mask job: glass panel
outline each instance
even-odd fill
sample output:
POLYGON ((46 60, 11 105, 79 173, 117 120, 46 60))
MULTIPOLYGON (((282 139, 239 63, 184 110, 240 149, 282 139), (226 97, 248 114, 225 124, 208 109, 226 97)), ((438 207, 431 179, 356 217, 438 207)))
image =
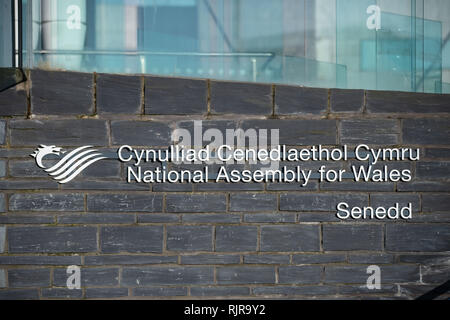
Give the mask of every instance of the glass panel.
POLYGON ((24 55, 28 67, 119 73, 136 73, 275 83, 295 84, 308 86, 432 92, 442 91, 440 83, 450 83, 450 1, 433 0, 177 0, 35 0, 22 3, 32 2, 24 22, 26 48, 24 55))

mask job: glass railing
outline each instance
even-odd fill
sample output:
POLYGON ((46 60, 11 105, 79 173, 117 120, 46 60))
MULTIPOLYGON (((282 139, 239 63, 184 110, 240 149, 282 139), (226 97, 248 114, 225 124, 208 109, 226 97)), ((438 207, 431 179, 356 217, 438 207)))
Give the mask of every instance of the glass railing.
POLYGON ((23 0, 23 59, 25 67, 111 73, 146 74, 303 85, 307 86, 447 93, 450 80, 450 1, 430 0, 190 0, 23 0))

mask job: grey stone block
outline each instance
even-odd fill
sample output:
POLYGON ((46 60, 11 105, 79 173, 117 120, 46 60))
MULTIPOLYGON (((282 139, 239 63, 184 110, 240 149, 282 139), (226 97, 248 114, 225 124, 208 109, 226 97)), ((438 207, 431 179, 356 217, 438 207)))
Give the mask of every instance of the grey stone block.
POLYGON ((83 292, 82 290, 74 289, 73 290, 65 288, 43 288, 42 291, 42 296, 43 298, 52 299, 81 299, 83 296, 83 292))
POLYGON ((310 286, 286 286, 256 287, 252 289, 253 294, 259 296, 263 295, 265 296, 269 295, 282 296, 307 296, 309 297, 314 296, 333 295, 337 294, 337 287, 335 286, 318 285, 310 286))
POLYGON ((0 92, 0 116, 25 116, 27 113, 27 95, 24 83, 20 84, 0 92))
POLYGON ((67 72, 48 71, 38 70, 31 71, 31 106, 33 114, 46 115, 70 115, 74 114, 79 115, 89 115, 93 113, 93 87, 94 81, 93 74, 89 73, 67 72))
POLYGON ((9 269, 8 272, 8 280, 10 288, 16 288, 39 287, 46 287, 50 285, 50 269, 9 269))
POLYGON ((248 193, 235 193, 230 195, 230 211, 239 212, 252 212, 277 211, 277 194, 255 193, 250 194, 248 193))
POLYGON ((193 212, 191 213, 208 212, 226 212, 226 199, 225 195, 213 194, 168 194, 166 197, 166 208, 167 212, 178 213, 193 212))
POLYGON ((394 263, 394 255, 390 254, 385 254, 381 253, 383 254, 350 254, 349 257, 349 263, 360 264, 390 264, 394 263))
POLYGON ((328 99, 328 89, 314 88, 310 88, 295 86, 288 86, 278 85, 275 89, 275 114, 286 115, 323 114, 327 111, 328 99))
POLYGON ((192 192, 193 188, 193 184, 181 183, 159 183, 153 185, 152 190, 154 192, 192 192))
POLYGON ((97 266, 106 265, 139 265, 162 264, 175 264, 178 260, 177 256, 171 256, 137 255, 104 255, 100 256, 86 256, 84 265, 93 265, 97 266))
POLYGON ((261 226, 261 251, 278 252, 315 251, 319 251, 319 227, 315 225, 297 225, 293 226, 261 226))
POLYGON ((65 252, 69 253, 88 252, 92 252, 97 250, 97 229, 92 227, 10 227, 8 230, 8 244, 10 253, 61 253, 65 252))
POLYGON ((207 192, 228 191, 264 191, 264 185, 257 183, 205 183, 203 184, 198 184, 194 185, 195 190, 201 192, 207 192))
POLYGON ((192 114, 207 114, 207 84, 206 80, 200 80, 176 78, 145 77, 145 114, 181 115, 192 114))
POLYGON ((325 213, 315 212, 313 213, 301 213, 297 214, 297 220, 300 222, 338 222, 343 221, 337 217, 335 213, 325 213))
POLYGON ((41 144, 61 146, 82 146, 87 145, 100 146, 104 146, 108 144, 108 138, 106 125, 105 121, 90 119, 82 119, 80 120, 13 120, 9 122, 10 134, 10 142, 12 146, 27 146, 35 148, 41 144))
POLYGON ((55 222, 55 217, 50 215, 46 215, 26 214, 8 214, 6 215, 0 215, 0 224, 51 224, 55 222))
POLYGON ((379 193, 377 194, 371 194, 370 199, 371 206, 375 207, 382 207, 387 208, 395 206, 396 203, 399 203, 400 207, 401 208, 408 205, 410 203, 412 203, 412 209, 414 214, 420 211, 420 200, 418 195, 410 194, 406 194, 392 193, 388 194, 384 193, 379 193))
POLYGON ((7 287, 6 278, 6 273, 4 269, 0 269, 0 290, 1 288, 5 288, 7 287))
POLYGON ((162 212, 162 195, 148 194, 88 194, 87 201, 88 210, 94 212, 162 212))
POLYGON ((249 129, 254 129, 258 131, 260 129, 268 129, 268 137, 270 137, 270 129, 279 129, 279 143, 293 146, 323 144, 321 145, 332 145, 337 143, 336 138, 336 120, 244 120, 241 126, 245 131, 249 129))
POLYGON ((344 254, 331 254, 327 253, 325 254, 305 254, 293 255, 292 259, 292 263, 295 264, 321 264, 338 263, 342 263, 346 262, 346 255, 344 254))
MULTIPOLYGON (((385 284, 381 283, 381 287, 380 289, 376 289, 374 290, 368 289, 366 285, 348 285, 338 286, 338 288, 339 294, 346 295, 363 295, 361 294, 369 295, 390 294, 390 297, 395 295, 398 291, 398 289, 397 285, 395 285, 385 284)), ((369 277, 369 274, 367 274, 367 277, 369 277)))
POLYGON ((425 180, 436 180, 445 179, 450 176, 450 162, 420 162, 416 164, 416 177, 425 180))
POLYGON ((0 253, 3 253, 5 251, 6 235, 6 227, 2 226, 0 226, 0 253))
POLYGON ((48 193, 44 194, 29 193, 25 194, 14 194, 9 197, 9 210, 14 211, 61 211, 65 212, 70 211, 84 211, 84 198, 82 194, 56 194, 48 193))
MULTIPOLYGON (((80 271, 80 279, 82 287, 92 287, 99 286, 97 287, 116 286, 119 284, 119 268, 86 268, 82 267, 80 271)), ((66 268, 55 268, 53 271, 53 285, 59 287, 67 287, 67 280, 71 274, 68 274, 66 268)))
POLYGON ((0 121, 0 145, 4 145, 6 142, 6 122, 4 121, 0 121))
POLYGON ((375 251, 382 250, 383 246, 382 229, 382 225, 323 225, 323 246, 325 251, 341 251, 362 250, 375 251))
POLYGON ((231 214, 225 213, 227 214, 186 214, 182 215, 182 221, 186 223, 231 223, 233 224, 240 223, 241 219, 240 215, 236 214, 231 214))
POLYGON ((167 250, 174 251, 211 251, 213 247, 212 243, 213 239, 213 231, 212 227, 208 226, 167 226, 167 250))
POLYGON ((141 114, 141 78, 137 76, 111 75, 112 74, 98 74, 96 80, 96 90, 97 112, 101 114, 105 113, 120 114, 141 114))
POLYGON ((425 155, 427 158, 434 159, 450 159, 450 149, 440 148, 426 148, 425 151, 425 155))
POLYGON ((450 228, 445 224, 394 224, 386 224, 386 250, 396 252, 439 252, 450 251, 450 228))
POLYGON ((216 226, 216 236, 215 240, 216 244, 216 251, 221 252, 236 252, 255 251, 257 247, 257 227, 247 226, 216 226))
POLYGON ((186 296, 188 295, 187 288, 183 287, 149 287, 145 288, 134 288, 133 291, 133 296, 142 297, 177 297, 186 296))
POLYGON ((448 95, 423 93, 400 92, 384 91, 367 91, 367 108, 369 112, 374 113, 449 113, 450 111, 448 104, 448 95))
POLYGON ((105 227, 101 228, 101 251, 106 253, 130 252, 134 253, 147 252, 160 253, 162 252, 163 232, 163 228, 158 226, 124 226, 122 227, 105 227))
POLYGON ((168 146, 171 142, 171 130, 167 123, 151 121, 114 121, 111 123, 112 141, 113 145, 120 145, 131 144, 135 146, 160 147, 168 146))
POLYGON ((221 297, 242 296, 246 296, 250 295, 250 289, 246 287, 230 287, 193 287, 190 292, 191 296, 204 297, 221 297))
POLYGON ((363 144, 380 145, 393 145, 398 144, 400 130, 399 121, 382 119, 384 120, 345 120, 341 121, 340 141, 344 144, 355 145, 363 144))
POLYGON ((38 300, 39 298, 38 290, 36 289, 20 289, 18 290, 0 290, 0 300, 38 300))
POLYGON ((403 122, 403 143, 413 145, 448 145, 448 141, 450 141, 450 131, 449 127, 450 119, 404 119, 403 122))
MULTIPOLYGON (((324 191, 360 191, 358 192, 365 191, 382 191, 387 192, 391 191, 391 192, 395 191, 395 183, 367 182, 343 181, 341 182, 336 182, 332 183, 328 182, 324 182, 320 184, 320 189, 324 191)), ((359 166, 355 167, 358 171, 359 166)))
POLYGON ((273 214, 248 214, 244 215, 244 220, 245 222, 256 223, 294 223, 296 219, 296 218, 295 214, 285 214, 275 213, 273 214))
POLYGON ((221 267, 217 269, 217 280, 219 284, 275 284, 275 271, 273 267, 221 267))
POLYGON ((181 264, 190 265, 219 265, 236 264, 240 264, 240 255, 234 255, 212 254, 201 254, 199 255, 185 255, 181 256, 181 264))
POLYGON ((337 205, 342 202, 346 202, 350 207, 359 206, 368 206, 368 195, 364 194, 337 193, 331 194, 316 193, 314 194, 288 194, 280 194, 280 211, 319 211, 336 212, 337 205))
POLYGON ((44 190, 53 190, 57 191, 58 187, 58 183, 56 181, 42 180, 44 181, 34 180, 32 184, 30 184, 30 181, 4 180, 5 181, 0 181, 0 190, 19 190, 17 191, 24 190, 29 191, 33 190, 37 191, 44 190))
POLYGON ((450 192, 450 183, 444 182, 426 182, 417 181, 413 182, 397 183, 397 191, 402 192, 450 192))
POLYGON ((133 215, 121 213, 117 214, 99 213, 101 214, 93 214, 87 213, 89 214, 72 214, 68 215, 58 216, 58 223, 61 224, 131 224, 135 222, 135 217, 133 213, 133 215))
POLYGON ((246 83, 228 82, 223 82, 211 81, 211 112, 215 114, 247 114, 268 115, 272 114, 272 90, 271 85, 246 83))
MULTIPOLYGON (((367 273, 367 266, 325 266, 325 283, 362 284, 366 285, 368 277, 373 273, 367 273)), ((389 265, 380 267, 381 273, 381 280, 383 284, 396 283, 418 282, 420 278, 419 266, 413 265, 389 265)))
POLYGON ((278 268, 279 276, 279 284, 310 284, 317 283, 321 282, 322 272, 323 267, 319 266, 283 266, 278 268))
POLYGON ((172 285, 186 285, 190 284, 195 285, 199 285, 212 284, 214 280, 214 273, 212 267, 180 267, 158 267, 136 268, 124 268, 122 275, 122 285, 133 287, 159 285, 169 286, 172 285))
POLYGON ((138 223, 164 223, 179 222, 180 220, 180 216, 172 214, 141 214, 143 215, 138 215, 137 219, 138 223))
POLYGON ((73 255, 74 256, 64 256, 60 255, 56 256, 41 256, 43 255, 35 256, 13 256, 10 255, 6 256, 0 256, 0 265, 19 265, 42 266, 62 266, 67 265, 65 266, 76 265, 81 265, 81 257, 73 255))
POLYGON ((450 212, 450 194, 425 194, 423 195, 422 196, 422 203, 423 209, 422 207, 423 212, 433 212, 431 213, 440 212, 450 212))
POLYGON ((330 98, 331 110, 333 112, 353 112, 358 113, 362 112, 364 103, 364 94, 365 96, 364 90, 348 90, 332 89, 330 98))
POLYGON ((6 176, 6 161, 0 160, 0 178, 2 178, 6 176))
POLYGON ((255 255, 245 255, 244 258, 244 263, 247 264, 289 264, 290 262, 290 256, 288 255, 266 254, 259 254, 255 255))
POLYGON ((87 289, 86 290, 86 298, 89 299, 99 299, 118 298, 127 297, 128 295, 128 288, 89 288, 87 289))

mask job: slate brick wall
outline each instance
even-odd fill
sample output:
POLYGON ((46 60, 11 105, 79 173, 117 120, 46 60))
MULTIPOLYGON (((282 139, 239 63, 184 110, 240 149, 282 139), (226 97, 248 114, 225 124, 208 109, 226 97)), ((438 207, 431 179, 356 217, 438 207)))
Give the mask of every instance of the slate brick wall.
MULTIPOLYGON (((412 299, 450 279, 450 96, 442 95, 354 90, 342 90, 141 76, 128 76, 30 70, 27 82, 0 94, 0 299, 105 298, 212 298, 389 298, 412 299), (379 163, 412 170, 414 178, 411 183, 320 183, 315 179, 305 189, 296 184, 225 184, 141 184, 125 182, 126 165, 117 161, 116 148, 123 144, 150 147, 169 146, 171 133, 176 128, 193 129, 193 120, 203 120, 204 128, 280 128, 280 143, 292 146, 321 144, 328 146, 367 144, 374 146, 404 146, 421 148, 421 162, 379 163), (35 165, 29 155, 40 143, 70 148, 92 144, 110 158, 95 164, 69 184, 59 185, 35 165), (397 202, 412 202, 416 209, 411 222, 339 221, 335 215, 335 204, 344 200, 356 205, 387 205, 397 202), (365 287, 368 265, 380 265, 382 290, 369 290, 365 287), (66 268, 71 265, 81 266, 81 290, 66 289, 66 268)), ((347 168, 353 161, 328 163, 328 167, 347 168)), ((324 163, 304 163, 305 167, 318 167, 324 163)))

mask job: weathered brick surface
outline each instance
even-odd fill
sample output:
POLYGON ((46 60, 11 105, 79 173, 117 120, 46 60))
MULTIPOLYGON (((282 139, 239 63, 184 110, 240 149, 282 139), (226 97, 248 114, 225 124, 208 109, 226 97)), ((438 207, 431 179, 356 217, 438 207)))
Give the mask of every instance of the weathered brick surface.
MULTIPOLYGON (((40 71, 32 71, 30 81, 0 94, 0 299, 30 299, 229 298, 383 298, 414 299, 448 280, 450 229, 449 185, 450 141, 448 96, 389 92, 382 92, 212 81, 207 80, 40 71), (173 129, 186 129, 193 139, 197 133, 194 121, 201 121, 203 130, 215 129, 226 137, 227 129, 279 129, 280 143, 295 147, 320 145, 330 147, 363 143, 378 147, 420 147, 420 161, 378 161, 374 169, 412 170, 412 182, 355 182, 349 175, 340 183, 320 182, 314 173, 306 188, 297 183, 200 183, 126 183, 126 168, 134 164, 118 162, 116 149, 123 144, 144 148, 164 148, 170 145, 173 129), (91 145, 108 157, 86 169, 70 183, 58 184, 28 156, 41 144, 58 146, 69 152, 77 147, 91 145), (412 202, 414 219, 407 221, 338 219, 335 205, 345 201, 350 207, 403 205, 412 202), (370 290, 366 287, 367 267, 375 264, 381 268, 381 290, 370 290), (67 266, 81 267, 81 291, 66 288, 67 266), (27 115, 27 94, 31 102, 31 114, 27 115)), ((279 166, 317 170, 323 165, 336 170, 362 164, 350 153, 348 161, 330 162, 325 161, 283 162, 279 166)), ((204 165, 171 163, 169 169, 202 169, 204 165)), ((257 169, 262 164, 227 164, 228 169, 257 169)), ((145 163, 144 170, 161 167, 161 163, 145 163)), ((47 156, 43 164, 53 164, 58 157, 47 156)), ((217 172, 218 164, 209 165, 211 175, 217 172)), ((203 145, 208 145, 209 137, 205 135, 203 145)))

